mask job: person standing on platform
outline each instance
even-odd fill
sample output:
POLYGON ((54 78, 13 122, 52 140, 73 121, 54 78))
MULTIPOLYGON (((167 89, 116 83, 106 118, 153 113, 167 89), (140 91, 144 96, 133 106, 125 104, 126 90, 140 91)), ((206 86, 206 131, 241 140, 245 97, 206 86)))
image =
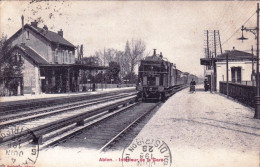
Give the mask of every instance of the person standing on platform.
POLYGON ((190 92, 194 92, 195 91, 195 87, 196 83, 192 78, 192 81, 190 83, 190 92))
POLYGON ((204 81, 204 87, 205 91, 208 91, 209 87, 209 84, 206 78, 204 81))

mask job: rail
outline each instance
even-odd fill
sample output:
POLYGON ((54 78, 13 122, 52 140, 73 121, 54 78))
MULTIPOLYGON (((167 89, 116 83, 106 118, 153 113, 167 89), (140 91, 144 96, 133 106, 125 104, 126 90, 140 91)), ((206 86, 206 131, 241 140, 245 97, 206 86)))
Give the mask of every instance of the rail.
POLYGON ((0 141, 0 145, 10 142, 10 141, 18 138, 23 142, 31 140, 33 140, 34 143, 38 143, 41 144, 43 135, 48 133, 52 131, 69 125, 75 123, 79 126, 82 126, 80 125, 84 124, 84 119, 94 114, 97 114, 104 111, 116 108, 118 106, 134 102, 136 97, 134 96, 135 97, 130 97, 129 99, 113 104, 112 104, 102 107, 96 109, 72 116, 65 118, 49 123, 33 128, 30 130, 32 131, 34 135, 26 135, 30 132, 25 132, 20 134, 16 136, 10 136, 5 138, 0 141))
POLYGON ((100 149, 99 148, 99 152, 103 152, 104 151, 114 142, 123 134, 128 130, 135 124, 145 117, 148 114, 152 111, 158 106, 162 103, 160 102, 159 102, 156 104, 140 116, 132 122, 125 128, 121 131, 109 141, 100 149))
POLYGON ((5 114, 13 112, 17 113, 17 112, 21 110, 22 111, 26 109, 26 110, 39 108, 43 107, 50 106, 67 103, 75 102, 83 100, 91 99, 95 99, 95 98, 118 93, 125 92, 133 92, 136 90, 132 89, 134 90, 117 90, 109 92, 105 92, 100 94, 91 94, 93 95, 85 94, 81 94, 70 96, 51 97, 51 98, 38 99, 24 100, 18 101, 12 102, 14 101, 8 102, 1 102, 0 105, 0 114, 5 114))

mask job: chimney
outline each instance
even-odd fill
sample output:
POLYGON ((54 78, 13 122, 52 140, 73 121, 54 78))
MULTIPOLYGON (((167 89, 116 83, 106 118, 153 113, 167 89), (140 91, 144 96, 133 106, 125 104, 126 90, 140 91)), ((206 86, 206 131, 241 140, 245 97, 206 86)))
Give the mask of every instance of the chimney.
POLYGON ((156 49, 154 49, 154 56, 156 56, 156 49))
POLYGON ((235 50, 235 46, 233 46, 233 50, 235 50))
POLYGON ((33 22, 31 22, 31 26, 35 27, 36 28, 37 28, 38 22, 36 20, 33 22))
POLYGON ((162 52, 160 52, 160 58, 163 58, 162 52))
POLYGON ((48 31, 48 28, 45 24, 43 28, 43 29, 47 31, 48 31))
POLYGON ((21 18, 22 24, 22 40, 21 44, 25 44, 24 41, 24 16, 22 14, 21 18))
POLYGON ((58 36, 59 34, 62 38, 63 36, 63 32, 61 28, 59 32, 58 30, 58 36))

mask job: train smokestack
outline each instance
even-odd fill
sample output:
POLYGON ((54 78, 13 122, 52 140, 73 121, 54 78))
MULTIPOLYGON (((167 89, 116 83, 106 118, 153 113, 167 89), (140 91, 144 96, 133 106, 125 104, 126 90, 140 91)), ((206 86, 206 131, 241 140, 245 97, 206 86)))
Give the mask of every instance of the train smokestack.
POLYGON ((154 56, 156 56, 156 49, 154 49, 154 56))

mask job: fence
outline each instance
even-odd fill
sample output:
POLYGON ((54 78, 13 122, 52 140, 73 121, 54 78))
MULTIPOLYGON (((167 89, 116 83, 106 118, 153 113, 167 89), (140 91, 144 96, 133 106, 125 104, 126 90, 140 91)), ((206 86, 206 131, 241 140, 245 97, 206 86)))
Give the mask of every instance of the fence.
MULTIPOLYGON (((241 102, 252 107, 254 107, 254 101, 256 94, 256 87, 254 86, 246 85, 242 84, 234 83, 229 82, 228 90, 229 94, 229 96, 235 99, 236 99, 241 102)), ((226 82, 220 82, 220 93, 221 93, 226 95, 227 93, 226 87, 227 88, 226 82)))
POLYGON ((256 85, 256 81, 240 81, 242 82, 236 84, 239 84, 251 86, 255 86, 256 85))

